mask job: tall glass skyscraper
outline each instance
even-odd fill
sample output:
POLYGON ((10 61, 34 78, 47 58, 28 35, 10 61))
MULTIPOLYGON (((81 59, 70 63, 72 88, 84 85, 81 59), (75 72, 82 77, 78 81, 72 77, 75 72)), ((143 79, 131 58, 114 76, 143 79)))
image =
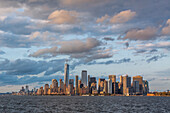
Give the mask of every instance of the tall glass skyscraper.
POLYGON ((86 70, 82 70, 81 79, 81 81, 84 87, 88 86, 87 85, 87 71, 86 70))
POLYGON ((64 85, 65 83, 67 88, 68 87, 69 77, 69 65, 67 64, 65 64, 64 71, 64 85))

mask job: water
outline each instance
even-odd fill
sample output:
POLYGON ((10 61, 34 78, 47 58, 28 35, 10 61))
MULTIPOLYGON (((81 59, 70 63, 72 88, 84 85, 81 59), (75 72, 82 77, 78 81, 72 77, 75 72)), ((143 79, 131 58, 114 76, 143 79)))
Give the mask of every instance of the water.
POLYGON ((163 112, 170 113, 170 97, 131 97, 111 96, 100 97, 98 96, 92 97, 88 97, 70 96, 72 97, 66 96, 0 96, 0 113, 30 113, 28 112, 35 113, 79 113, 83 112, 88 113, 98 113, 103 112, 101 113, 112 112, 121 113, 127 112, 132 113, 130 112, 147 113, 154 113, 156 112, 161 113, 163 112))

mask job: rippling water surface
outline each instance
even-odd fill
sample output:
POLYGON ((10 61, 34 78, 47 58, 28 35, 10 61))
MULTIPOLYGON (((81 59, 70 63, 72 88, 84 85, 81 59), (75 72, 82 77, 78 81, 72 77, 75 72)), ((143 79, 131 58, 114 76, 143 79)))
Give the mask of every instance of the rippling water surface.
POLYGON ((97 113, 104 112, 102 113, 111 112, 118 112, 116 113, 124 112, 128 112, 149 113, 153 112, 154 113, 156 112, 161 113, 163 112, 170 113, 170 97, 131 97, 111 96, 100 97, 98 96, 92 97, 66 96, 0 96, 0 113, 30 113, 28 112, 35 113, 78 113, 82 112, 91 113, 97 113))

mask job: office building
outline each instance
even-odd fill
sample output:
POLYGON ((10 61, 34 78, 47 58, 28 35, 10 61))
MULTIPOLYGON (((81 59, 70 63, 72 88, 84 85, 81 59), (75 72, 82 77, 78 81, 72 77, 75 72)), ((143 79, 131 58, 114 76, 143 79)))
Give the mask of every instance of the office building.
POLYGON ((47 95, 48 93, 49 85, 47 84, 45 84, 44 91, 44 95, 47 95))
POLYGON ((77 96, 78 92, 78 75, 76 75, 75 80, 75 93, 77 96))
POLYGON ((52 79, 52 83, 51 86, 52 92, 57 92, 58 90, 58 83, 56 79, 52 79))
POLYGON ((60 88, 59 86, 60 92, 64 92, 64 84, 61 78, 60 81, 60 88))
POLYGON ((88 87, 91 87, 89 85, 90 79, 90 75, 88 75, 88 87))
POLYGON ((69 64, 65 64, 64 71, 64 85, 65 83, 67 88, 68 87, 69 77, 69 64))
POLYGON ((149 94, 149 84, 147 80, 143 80, 143 94, 146 95, 147 95, 148 92, 149 94))
POLYGON ((131 91, 130 93, 131 89, 131 77, 128 77, 128 75, 124 75, 123 78, 123 94, 126 95, 130 95, 131 91))
POLYGON ((116 75, 109 75, 109 79, 113 80, 111 81, 113 82, 111 83, 116 82, 116 75))
POLYGON ((142 95, 143 93, 143 77, 138 75, 139 76, 134 76, 133 79, 133 81, 139 81, 139 91, 142 95))
POLYGON ((120 83, 123 84, 123 76, 121 74, 120 79, 120 83))
POLYGON ((29 86, 27 85, 26 84, 25 93, 28 93, 29 91, 29 86))
POLYGON ((116 83, 116 75, 109 75, 109 79, 112 80, 112 92, 113 94, 117 94, 118 92, 118 85, 116 83))
POLYGON ((140 93, 139 90, 139 81, 133 81, 133 93, 135 94, 139 94, 140 93))
POLYGON ((87 85, 87 71, 86 70, 82 70, 81 77, 81 82, 85 88, 87 85))
POLYGON ((90 77, 89 87, 90 85, 89 89, 89 93, 92 94, 92 93, 97 91, 97 84, 96 77, 90 77))
POLYGON ((112 79, 109 79, 108 82, 108 93, 111 94, 112 94, 112 79))
POLYGON ((98 83, 98 93, 100 94, 101 93, 102 95, 104 88, 104 83, 105 79, 103 79, 99 78, 98 83))
POLYGON ((106 79, 104 82, 104 89, 103 91, 106 95, 108 92, 108 81, 106 79))

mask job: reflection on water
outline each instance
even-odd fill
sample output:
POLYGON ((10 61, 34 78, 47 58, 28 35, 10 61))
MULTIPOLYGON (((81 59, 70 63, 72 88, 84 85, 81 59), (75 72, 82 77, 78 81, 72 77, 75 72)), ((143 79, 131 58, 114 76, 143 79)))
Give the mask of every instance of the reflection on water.
POLYGON ((104 112, 102 113, 109 112, 119 112, 117 113, 124 112, 138 112, 145 113, 143 112, 149 113, 153 112, 153 113, 157 112, 161 113, 164 112, 169 112, 170 113, 170 97, 128 97, 112 96, 98 97, 100 96, 90 97, 84 97, 74 96, 68 97, 70 96, 0 96, 0 113, 28 113, 30 112, 35 113, 40 113, 38 112, 45 113, 59 113, 63 112, 70 113, 79 113, 81 112, 94 113, 104 112))

